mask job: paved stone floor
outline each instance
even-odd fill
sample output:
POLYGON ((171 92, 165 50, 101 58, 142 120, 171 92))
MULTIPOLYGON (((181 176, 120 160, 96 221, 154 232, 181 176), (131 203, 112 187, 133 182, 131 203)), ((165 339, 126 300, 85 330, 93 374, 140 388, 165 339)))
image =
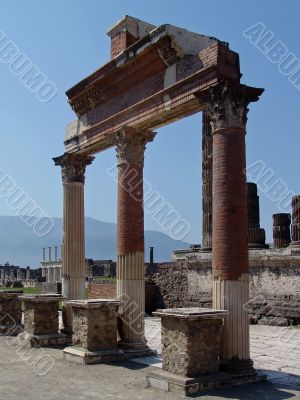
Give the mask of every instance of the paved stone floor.
MULTIPOLYGON (((111 399, 138 400, 142 399, 179 400, 183 398, 149 388, 145 388, 145 376, 150 367, 146 363, 154 364, 159 367, 160 363, 159 357, 133 362, 88 366, 82 366, 65 362, 60 349, 32 349, 28 350, 18 347, 14 338, 0 337, 0 400, 88 400, 111 399)), ((269 383, 249 385, 243 387, 203 394, 200 398, 207 400, 231 399, 236 400, 258 400, 262 399, 271 400, 300 399, 300 329, 254 326, 251 330, 252 354, 256 367, 266 371, 269 378, 269 383)), ((149 344, 158 350, 160 345, 160 324, 159 319, 146 319, 146 330, 149 344)))

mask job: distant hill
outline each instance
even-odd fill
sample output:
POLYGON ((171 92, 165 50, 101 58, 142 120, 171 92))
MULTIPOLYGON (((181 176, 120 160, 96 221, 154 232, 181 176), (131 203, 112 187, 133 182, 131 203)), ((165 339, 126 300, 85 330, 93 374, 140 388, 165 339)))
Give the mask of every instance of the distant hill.
MULTIPOLYGON (((58 218, 53 218, 54 226, 51 232, 45 237, 40 237, 35 234, 33 230, 26 225, 19 217, 11 216, 0 216, 0 263, 3 264, 8 261, 9 263, 21 266, 27 266, 38 267, 42 257, 42 248, 50 246, 60 245, 62 241, 62 219, 58 218)), ((115 260, 116 236, 116 224, 104 222, 91 218, 86 218, 85 224, 86 238, 86 257, 97 259, 111 259, 115 260)), ((174 249, 190 247, 188 243, 174 240, 167 235, 156 231, 145 231, 145 258, 148 262, 149 252, 149 246, 154 246, 154 261, 169 261, 171 253, 174 249)), ((55 251, 52 251, 53 256, 55 251)))

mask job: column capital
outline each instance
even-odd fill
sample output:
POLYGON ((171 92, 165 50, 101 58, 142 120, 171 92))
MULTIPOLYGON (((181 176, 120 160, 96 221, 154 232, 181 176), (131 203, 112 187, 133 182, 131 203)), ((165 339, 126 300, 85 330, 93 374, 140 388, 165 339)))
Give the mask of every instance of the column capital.
POLYGON ((144 153, 147 143, 153 141, 156 134, 155 132, 145 130, 141 131, 138 131, 132 128, 123 128, 115 134, 114 141, 116 146, 117 158, 119 162, 131 163, 137 165, 143 165, 144 161, 144 153))
POLYGON ((61 156, 53 158, 53 160, 56 166, 61 166, 62 170, 62 177, 63 183, 70 183, 75 182, 84 183, 85 179, 85 172, 86 166, 91 164, 95 158, 93 156, 69 153, 65 153, 61 156))
POLYGON ((248 105, 249 103, 258 101, 260 95, 263 93, 264 89, 260 88, 251 87, 239 83, 231 82, 227 80, 212 88, 205 94, 199 94, 197 97, 199 101, 206 104, 206 108, 205 112, 207 112, 211 121, 212 133, 222 129, 233 128, 244 130, 247 122, 248 105))

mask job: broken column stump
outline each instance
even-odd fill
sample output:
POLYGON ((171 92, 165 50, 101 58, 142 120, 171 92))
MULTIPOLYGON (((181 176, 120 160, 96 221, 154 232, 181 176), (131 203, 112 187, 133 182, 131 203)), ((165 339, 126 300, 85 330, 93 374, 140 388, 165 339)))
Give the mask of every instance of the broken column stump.
POLYGON ((18 297, 24 292, 21 290, 17 291, 1 291, 0 294, 0 335, 11 336, 15 336, 22 331, 21 322, 22 314, 21 303, 18 297))
POLYGON ((72 307, 73 321, 73 345, 64 349, 64 359, 68 361, 73 361, 82 364, 93 364, 114 361, 118 361, 123 359, 124 351, 118 348, 117 339, 117 329, 118 309, 123 302, 111 299, 91 299, 89 300, 76 300, 68 301, 67 304, 72 307))
POLYGON ((24 308, 24 332, 17 337, 21 340, 26 342, 32 347, 44 347, 62 345, 69 343, 71 338, 65 334, 59 332, 59 303, 65 299, 62 296, 53 294, 40 294, 36 295, 23 295, 18 298, 23 302, 24 308))

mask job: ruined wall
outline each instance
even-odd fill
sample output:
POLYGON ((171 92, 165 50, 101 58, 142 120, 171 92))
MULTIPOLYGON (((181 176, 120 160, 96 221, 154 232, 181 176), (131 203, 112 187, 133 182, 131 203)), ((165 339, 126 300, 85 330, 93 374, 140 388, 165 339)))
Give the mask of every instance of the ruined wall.
MULTIPOLYGON (((294 256, 278 251, 274 255, 274 250, 260 250, 250 254, 250 302, 244 306, 249 310, 249 318, 251 323, 278 325, 284 326, 294 324, 300 324, 300 256, 294 256)), ((210 255, 206 255, 202 260, 192 261, 184 261, 165 264, 161 264, 151 276, 152 281, 156 284, 157 294, 155 298, 155 308, 180 307, 210 307, 212 303, 212 280, 210 255)))

